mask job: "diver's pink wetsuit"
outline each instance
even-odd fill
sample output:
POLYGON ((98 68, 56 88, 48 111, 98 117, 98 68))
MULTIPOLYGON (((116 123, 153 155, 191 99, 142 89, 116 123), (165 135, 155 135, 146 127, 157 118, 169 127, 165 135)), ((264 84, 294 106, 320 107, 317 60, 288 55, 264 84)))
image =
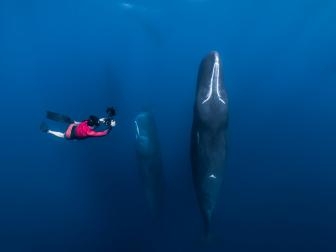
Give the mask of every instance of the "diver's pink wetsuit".
POLYGON ((74 124, 70 124, 65 134, 67 139, 84 139, 90 137, 98 137, 107 135, 109 133, 109 129, 99 132, 95 131, 91 128, 88 125, 88 120, 85 120, 78 125, 74 124), (72 132, 73 128, 74 127, 75 127, 74 132, 72 132))

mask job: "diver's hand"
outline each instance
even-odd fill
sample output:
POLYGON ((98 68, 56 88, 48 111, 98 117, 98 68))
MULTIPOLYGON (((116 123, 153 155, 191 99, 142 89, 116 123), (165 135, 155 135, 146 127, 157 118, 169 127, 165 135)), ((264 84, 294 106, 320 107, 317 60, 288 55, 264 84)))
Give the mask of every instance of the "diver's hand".
POLYGON ((116 121, 115 120, 111 120, 111 127, 115 127, 116 125, 116 121))

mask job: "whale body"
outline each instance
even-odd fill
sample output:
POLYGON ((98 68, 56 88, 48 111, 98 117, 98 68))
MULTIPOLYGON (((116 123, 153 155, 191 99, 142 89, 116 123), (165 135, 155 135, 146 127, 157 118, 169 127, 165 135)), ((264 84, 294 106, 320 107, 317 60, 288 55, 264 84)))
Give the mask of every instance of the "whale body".
POLYGON ((163 198, 163 179, 162 164, 160 148, 154 116, 149 112, 142 112, 136 116, 135 120, 136 138, 136 152, 140 176, 144 188, 146 200, 148 204, 151 214, 155 217, 159 217, 162 210, 163 198))
POLYGON ((227 148, 228 109, 228 103, 227 94, 223 86, 223 80, 222 63, 219 56, 219 53, 214 51, 208 54, 202 61, 199 67, 193 114, 193 119, 191 135, 191 158, 193 182, 198 203, 204 223, 205 236, 209 235, 210 224, 219 193, 223 178, 223 173, 226 164, 227 148))

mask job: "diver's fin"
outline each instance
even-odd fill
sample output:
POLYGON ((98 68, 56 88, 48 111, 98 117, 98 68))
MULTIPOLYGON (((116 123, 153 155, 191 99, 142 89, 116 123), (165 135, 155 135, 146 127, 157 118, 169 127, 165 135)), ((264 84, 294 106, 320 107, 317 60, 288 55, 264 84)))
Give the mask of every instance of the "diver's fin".
POLYGON ((42 122, 40 126, 40 128, 41 132, 46 133, 47 133, 49 129, 47 124, 44 122, 42 122))
POLYGON ((74 120, 73 120, 68 116, 64 115, 49 111, 47 111, 46 114, 46 116, 48 119, 60 122, 62 122, 70 124, 74 122, 74 120))

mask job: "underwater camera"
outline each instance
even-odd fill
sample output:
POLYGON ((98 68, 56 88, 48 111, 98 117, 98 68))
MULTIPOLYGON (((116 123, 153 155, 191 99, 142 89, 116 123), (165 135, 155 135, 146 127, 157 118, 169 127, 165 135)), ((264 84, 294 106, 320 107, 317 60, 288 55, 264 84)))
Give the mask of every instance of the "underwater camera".
POLYGON ((112 107, 108 107, 106 110, 107 116, 108 116, 107 118, 103 118, 103 119, 100 123, 102 124, 100 125, 111 126, 112 121, 112 117, 116 115, 116 110, 112 107))
POLYGON ((103 120, 102 125, 109 126, 111 125, 111 118, 104 118, 104 122, 103 120))

